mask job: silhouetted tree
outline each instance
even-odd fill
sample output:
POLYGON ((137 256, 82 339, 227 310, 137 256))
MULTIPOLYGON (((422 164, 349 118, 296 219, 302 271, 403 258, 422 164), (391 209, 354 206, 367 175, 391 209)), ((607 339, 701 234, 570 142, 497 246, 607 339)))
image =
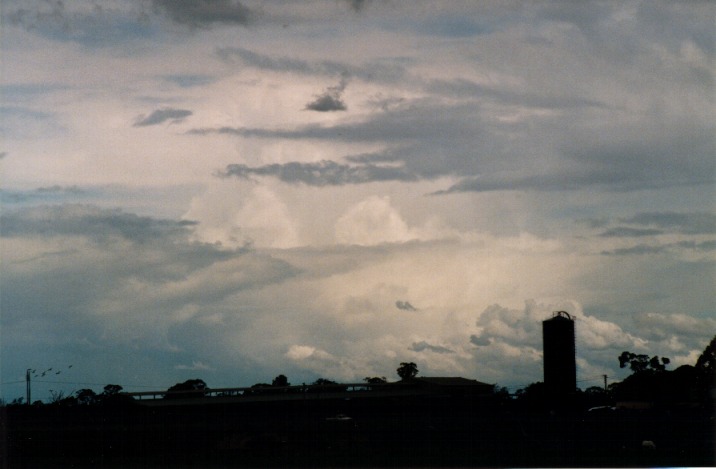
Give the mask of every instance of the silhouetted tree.
POLYGON ((82 389, 78 391, 77 390, 75 399, 78 405, 93 405, 97 403, 97 394, 93 390, 89 389, 82 389))
POLYGON ((696 369, 702 372, 712 375, 716 374, 716 336, 715 336, 706 347, 702 354, 699 357, 695 365, 696 369))
POLYGON ((290 384, 286 376, 282 374, 279 374, 272 382, 272 386, 279 387, 283 387, 290 386, 290 384))
POLYGON ((398 376, 403 380, 414 378, 418 373, 418 369, 416 364, 412 362, 401 362, 399 368, 398 366, 397 372, 398 376))
POLYGON ((387 383, 387 381, 386 377, 368 377, 364 378, 364 381, 369 384, 383 384, 387 383))
POLYGON ((544 400, 545 396, 545 386, 543 382, 535 382, 530 384, 526 387, 522 389, 518 389, 516 392, 517 399, 527 402, 540 402, 544 400))
POLYGON ((122 386, 114 384, 107 384, 103 389, 102 395, 106 397, 108 396, 112 396, 118 394, 123 388, 122 386))
POLYGON ((170 387, 167 391, 165 398, 169 399, 174 398, 203 397, 208 388, 205 382, 200 379, 191 379, 182 383, 178 383, 170 387))
POLYGON ((711 402, 713 406, 713 397, 716 393, 716 336, 715 336, 706 347, 703 352, 699 357, 695 365, 697 392, 701 401, 706 403, 711 402))
POLYGON ((312 383, 314 385, 321 385, 325 386, 332 385, 337 385, 338 383, 334 381, 327 379, 323 378, 319 378, 312 383))
POLYGON ((626 351, 625 351, 618 357, 620 368, 624 368, 628 365, 633 373, 641 373, 647 371, 665 371, 666 365, 670 364, 670 359, 666 357, 659 358, 658 356, 650 357, 644 354, 636 354, 626 351))

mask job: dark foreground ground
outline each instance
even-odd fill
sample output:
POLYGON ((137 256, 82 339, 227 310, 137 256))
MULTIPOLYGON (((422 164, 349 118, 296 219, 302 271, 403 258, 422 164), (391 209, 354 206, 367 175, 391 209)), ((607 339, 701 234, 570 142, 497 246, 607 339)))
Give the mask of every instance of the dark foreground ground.
POLYGON ((349 399, 147 407, 136 405, 92 406, 12 406, 2 409, 1 467, 16 468, 69 467, 83 468, 238 467, 483 467, 490 466, 595 467, 716 466, 714 414, 703 408, 672 407, 645 411, 573 411, 569 409, 524 408, 510 402, 444 397, 349 399), (654 442, 654 447, 642 447, 645 439, 654 442))

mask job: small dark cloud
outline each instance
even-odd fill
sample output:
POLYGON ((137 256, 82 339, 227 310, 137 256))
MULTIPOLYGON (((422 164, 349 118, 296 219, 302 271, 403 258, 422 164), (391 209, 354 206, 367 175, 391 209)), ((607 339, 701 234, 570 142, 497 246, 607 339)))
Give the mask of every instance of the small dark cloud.
POLYGON ((321 112, 342 111, 347 110, 347 107, 341 97, 344 90, 347 85, 347 81, 344 77, 341 81, 339 85, 333 87, 329 87, 325 92, 315 97, 314 101, 306 104, 305 109, 321 112))
POLYGON ((672 230, 684 234, 711 234, 716 233, 716 215, 711 213, 703 212, 692 212, 688 213, 678 212, 647 212, 640 213, 632 217, 619 220, 625 223, 647 226, 651 226, 666 230, 672 230))
POLYGON ((334 77, 338 76, 351 77, 373 82, 378 81, 392 83, 404 79, 407 72, 399 58, 388 60, 379 59, 362 64, 356 65, 328 60, 318 61, 309 61, 297 59, 290 57, 276 57, 258 53, 244 48, 234 47, 217 48, 216 54, 220 59, 230 63, 239 61, 242 65, 276 72, 297 73, 305 75, 334 77))
POLYGON ((624 227, 617 227, 606 230, 598 236, 605 237, 638 237, 659 235, 665 233, 661 230, 653 229, 648 229, 624 227))
POLYGON ((455 353, 454 351, 448 348, 441 346, 436 345, 432 345, 424 341, 419 341, 421 342, 416 342, 412 344, 409 348, 409 350, 417 352, 428 351, 441 354, 446 354, 455 353))
POLYGON ((417 311, 417 307, 416 309, 410 302, 398 300, 395 304, 398 309, 406 311, 417 311))
POLYGON ((658 245, 648 245, 642 244, 626 248, 621 248, 608 251, 602 251, 601 255, 631 255, 654 254, 676 249, 685 249, 703 252, 706 252, 716 250, 716 240, 709 240, 700 242, 692 241, 683 241, 658 245))
POLYGON ((213 77, 208 75, 186 74, 180 74, 176 75, 168 75, 164 77, 165 80, 175 84, 182 88, 189 88, 211 84, 217 80, 213 77))
POLYGON ((4 151, 2 152, 0 152, 0 159, 4 159, 8 154, 8 152, 4 151))
POLYGON ((470 338, 470 343, 477 346, 485 346, 490 345, 491 342, 490 342, 489 338, 483 337, 479 337, 475 335, 471 335, 470 338))
POLYGON ((82 194, 85 192, 76 185, 71 186, 67 186, 53 185, 54 186, 49 186, 37 188, 36 192, 44 194, 82 194))
POLYGON ((169 121, 172 123, 179 123, 189 116, 190 116, 194 113, 188 110, 182 109, 165 108, 163 109, 156 110, 147 116, 142 115, 137 118, 134 124, 134 127, 139 127, 157 125, 169 121))
POLYGON ((371 0, 346 0, 352 10, 356 12, 359 12, 365 9, 370 2, 371 4, 371 0))
POLYGON ((256 13, 237 0, 153 0, 152 3, 156 11, 163 12, 174 22, 195 28, 209 27, 217 24, 246 26, 256 19, 256 13))
POLYGON ((306 163, 292 162, 284 164, 275 164, 253 167, 242 164, 232 164, 227 166, 225 170, 216 174, 221 177, 237 177, 243 179, 248 179, 252 176, 266 176, 275 177, 284 182, 292 184, 300 183, 312 186, 332 186, 352 184, 359 184, 380 181, 415 181, 419 179, 416 175, 410 173, 401 167, 396 167, 372 165, 362 165, 354 166, 337 163, 333 161, 322 161, 314 163, 306 163))
POLYGON ((634 255, 655 254, 663 252, 667 250, 669 246, 663 245, 656 246, 640 244, 638 245, 626 248, 620 248, 609 251, 602 251, 601 254, 604 255, 614 255, 618 256, 625 255, 634 255))
POLYGON ((699 242, 687 241, 683 241, 676 243, 677 246, 682 248, 691 249, 699 251, 711 251, 716 250, 716 240, 708 240, 710 241, 699 242))

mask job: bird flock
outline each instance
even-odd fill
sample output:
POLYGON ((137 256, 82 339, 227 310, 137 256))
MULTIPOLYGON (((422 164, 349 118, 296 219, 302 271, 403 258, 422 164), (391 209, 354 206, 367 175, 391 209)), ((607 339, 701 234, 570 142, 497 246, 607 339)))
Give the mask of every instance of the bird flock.
MULTIPOLYGON (((51 367, 43 371, 39 371, 36 369, 32 369, 31 368, 30 373, 32 373, 33 378, 44 377, 48 374, 52 374, 53 370, 53 368, 51 367)), ((58 369, 54 370, 54 374, 56 375, 60 375, 63 371, 58 369)), ((69 365, 66 369, 70 369, 74 366, 73 365, 69 365)))

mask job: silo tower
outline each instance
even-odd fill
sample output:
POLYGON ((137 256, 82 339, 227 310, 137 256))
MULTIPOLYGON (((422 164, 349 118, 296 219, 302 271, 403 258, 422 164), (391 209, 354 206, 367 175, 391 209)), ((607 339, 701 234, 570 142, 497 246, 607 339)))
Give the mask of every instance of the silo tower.
POLYGON ((543 321, 543 354, 545 390, 549 396, 557 397, 571 395, 576 391, 576 360, 575 337, 575 325, 574 318, 565 311, 558 311, 553 313, 552 318, 543 321))

